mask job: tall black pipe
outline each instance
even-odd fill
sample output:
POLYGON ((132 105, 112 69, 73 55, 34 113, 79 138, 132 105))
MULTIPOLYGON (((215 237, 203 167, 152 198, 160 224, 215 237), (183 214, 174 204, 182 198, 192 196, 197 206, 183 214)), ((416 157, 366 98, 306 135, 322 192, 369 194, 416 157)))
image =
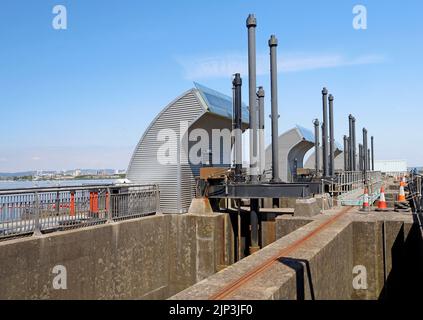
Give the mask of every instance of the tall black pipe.
POLYGON ((356 121, 355 117, 353 117, 352 122, 353 131, 352 132, 353 136, 352 134, 353 142, 352 140, 353 158, 353 171, 357 171, 357 160, 356 156, 357 156, 356 148, 357 144, 356 135, 356 121))
POLYGON ((358 165, 358 169, 361 171, 363 171, 363 151, 362 153, 363 149, 361 142, 359 145, 359 154, 358 158, 359 162, 358 165))
POLYGON ((367 151, 367 165, 368 171, 372 171, 371 168, 371 152, 370 147, 367 151))
POLYGON ((363 169, 365 176, 365 180, 367 184, 367 182, 368 161, 367 156, 368 145, 367 138, 367 129, 365 128, 363 128, 363 159, 364 165, 363 169))
POLYGON ((256 92, 256 30, 257 22, 254 15, 250 14, 247 19, 246 24, 248 31, 248 53, 249 87, 249 111, 250 133, 250 174, 251 182, 256 183, 258 179, 258 120, 256 92))
POLYGON ((278 159, 279 155, 278 140, 278 123, 279 117, 278 108, 277 75, 277 51, 278 41, 276 37, 272 35, 269 41, 270 55, 270 63, 271 85, 271 109, 272 131, 272 182, 280 182, 279 165, 278 159))
POLYGON ((329 95, 329 118, 330 134, 329 165, 329 169, 330 169, 329 173, 331 177, 335 177, 335 155, 334 157, 335 149, 334 126, 334 116, 333 103, 334 99, 333 95, 329 95))
POLYGON ((328 152, 328 120, 327 100, 328 90, 324 87, 322 91, 323 113, 323 134, 322 138, 323 164, 323 175, 324 177, 328 177, 329 173, 328 152))
POLYGON ((257 94, 259 114, 259 171, 262 176, 265 169, 265 135, 264 131, 265 127, 265 123, 264 114, 265 114, 264 105, 265 92, 262 86, 261 88, 261 85, 258 89, 257 94))
POLYGON ((348 161, 349 159, 348 171, 354 171, 353 168, 354 165, 353 160, 353 146, 352 148, 353 142, 353 117, 350 113, 349 118, 349 146, 348 161))
POLYGON ((344 171, 348 171, 349 153, 348 137, 345 134, 343 138, 344 140, 344 150, 343 155, 344 153, 344 171))
POLYGON ((241 77, 239 73, 234 75, 233 84, 233 96, 234 94, 233 100, 234 104, 233 105, 233 119, 235 135, 235 181, 240 182, 242 178, 242 94, 241 89, 242 85, 242 81, 241 77))
POLYGON ((313 123, 314 124, 315 140, 315 173, 317 177, 319 175, 320 167, 320 123, 318 119, 315 119, 313 123))
POLYGON ((373 172, 375 169, 374 151, 374 138, 372 135, 371 140, 371 153, 372 164, 371 166, 373 172))
POLYGON ((251 226, 250 233, 250 245, 249 249, 251 255, 252 254, 260 249, 259 244, 259 199, 250 199, 250 228, 251 226))

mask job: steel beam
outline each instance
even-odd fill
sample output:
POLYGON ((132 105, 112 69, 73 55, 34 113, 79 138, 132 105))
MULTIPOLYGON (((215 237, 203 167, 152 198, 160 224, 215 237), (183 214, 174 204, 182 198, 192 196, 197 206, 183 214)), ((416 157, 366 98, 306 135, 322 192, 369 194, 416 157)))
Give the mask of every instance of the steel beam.
POLYGON ((248 184, 244 183, 224 185, 210 185, 208 189, 208 197, 212 199, 230 198, 237 199, 258 199, 271 198, 275 199, 283 197, 303 198, 313 196, 311 195, 321 193, 321 182, 311 182, 309 183, 298 183, 276 184, 272 183, 260 184, 248 184))

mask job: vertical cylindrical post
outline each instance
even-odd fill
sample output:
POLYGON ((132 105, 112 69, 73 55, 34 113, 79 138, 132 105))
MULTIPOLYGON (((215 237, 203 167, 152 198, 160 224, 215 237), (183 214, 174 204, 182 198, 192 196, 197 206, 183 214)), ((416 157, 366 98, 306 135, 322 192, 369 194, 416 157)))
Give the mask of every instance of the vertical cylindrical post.
POLYGON ((317 177, 319 175, 320 167, 320 139, 319 135, 320 131, 320 123, 318 119, 315 119, 313 123, 314 124, 315 136, 315 173, 317 177))
POLYGON ((70 216, 73 217, 75 216, 75 192, 73 191, 71 191, 70 196, 70 216))
POLYGON ((372 135, 371 140, 371 158, 372 162, 371 169, 373 171, 375 171, 375 167, 374 152, 374 138, 372 135))
POLYGON ((330 136, 330 153, 329 161, 330 159, 330 164, 329 169, 330 167, 330 171, 329 173, 331 177, 335 177, 335 155, 334 157, 335 152, 335 148, 334 127, 334 118, 333 103, 334 99, 333 95, 329 95, 329 116, 330 136))
POLYGON ((364 164, 363 169, 365 177, 365 181, 367 184, 367 173, 368 169, 367 164, 368 166, 367 152, 368 148, 367 139, 367 129, 365 128, 363 128, 363 160, 364 164))
POLYGON ((348 156, 349 160, 348 170, 350 171, 354 171, 353 166, 354 165, 353 160, 353 138, 353 117, 350 113, 349 118, 349 152, 348 156))
POLYGON ((111 189, 109 188, 107 188, 106 195, 106 212, 107 220, 109 223, 113 222, 111 200, 112 196, 111 193, 111 189))
POLYGON ((259 244, 259 199, 250 199, 250 219, 251 235, 250 254, 252 254, 260 249, 259 244))
POLYGON ((323 175, 324 177, 328 177, 329 173, 328 152, 329 150, 328 145, 328 119, 327 100, 328 90, 324 87, 322 91, 323 113, 323 134, 322 138, 323 164, 323 175))
POLYGON ((264 87, 259 87, 257 94, 259 112, 259 163, 260 173, 262 176, 265 169, 265 135, 264 128, 265 130, 264 108, 264 104, 265 92, 263 88, 264 87))
POLYGON ((233 79, 234 105, 233 115, 234 119, 233 119, 235 135, 235 181, 240 182, 242 178, 242 113, 241 115, 242 109, 242 92, 241 94, 242 81, 241 77, 238 72, 233 79))
POLYGON ((278 136, 278 125, 279 115, 278 110, 277 73, 277 51, 278 41, 275 35, 272 35, 269 41, 270 53, 270 63, 271 85, 271 109, 272 131, 272 182, 280 182, 279 166, 278 157, 279 159, 278 136))
POLYGON ((297 180, 298 164, 298 160, 296 157, 294 160, 293 172, 292 177, 292 182, 296 182, 297 180))
POLYGON ((89 199, 90 213, 94 212, 93 211, 94 206, 93 205, 93 192, 90 192, 89 195, 89 199))
POLYGON ((353 153, 352 151, 353 161, 353 170, 356 171, 357 169, 357 161, 356 154, 357 156, 356 147, 357 143, 356 136, 356 120, 354 116, 352 119, 352 140, 352 145, 353 153))
POLYGON ((256 19, 254 15, 250 14, 247 19, 246 23, 248 30, 248 56, 249 78, 249 105, 250 139, 250 173, 251 181, 254 183, 258 181, 258 176, 257 178, 258 170, 257 162, 258 154, 258 122, 256 91, 256 29, 257 23, 256 19))
POLYGON ((35 212, 34 231, 34 235, 38 236, 41 235, 41 228, 40 213, 41 215, 39 193, 37 192, 36 191, 34 196, 35 198, 35 212))
POLYGON ((155 185, 156 197, 156 213, 160 213, 161 212, 160 201, 160 189, 158 184, 155 185))
POLYGON ((369 148, 367 151, 367 167, 368 171, 371 171, 371 151, 369 148))
POLYGON ((348 138, 345 134, 343 138, 344 140, 344 153, 343 151, 344 157, 344 171, 348 171, 348 167, 349 157, 348 158, 349 152, 348 138))
POLYGON ((60 193, 58 190, 56 193, 55 207, 56 211, 56 216, 57 218, 60 214, 60 193))
POLYGON ((360 142, 359 147, 359 154, 358 158, 359 160, 358 167, 360 171, 363 171, 363 158, 362 151, 363 147, 362 149, 362 145, 360 142))
POLYGON ((98 214, 99 210, 97 209, 99 209, 98 204, 98 192, 94 192, 94 213, 98 214))

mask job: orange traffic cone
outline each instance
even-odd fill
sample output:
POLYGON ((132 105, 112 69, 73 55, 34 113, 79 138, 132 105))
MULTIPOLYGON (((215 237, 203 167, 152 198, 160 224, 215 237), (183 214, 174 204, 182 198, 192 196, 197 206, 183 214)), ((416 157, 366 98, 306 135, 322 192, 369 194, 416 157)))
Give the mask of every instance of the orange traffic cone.
POLYGON ((385 191, 383 186, 382 185, 380 193, 380 198, 378 204, 378 209, 377 207, 376 211, 387 211, 387 205, 385 195, 385 191))
POLYGON ((402 184, 400 187, 400 190, 398 198, 398 202, 406 202, 405 191, 404 187, 402 184))
POLYGON ((400 182, 400 186, 401 186, 405 187, 406 185, 406 180, 405 176, 403 176, 400 182))
POLYGON ((369 202, 368 188, 366 187, 364 190, 363 202, 363 206, 360 211, 364 211, 366 212, 370 211, 369 202))

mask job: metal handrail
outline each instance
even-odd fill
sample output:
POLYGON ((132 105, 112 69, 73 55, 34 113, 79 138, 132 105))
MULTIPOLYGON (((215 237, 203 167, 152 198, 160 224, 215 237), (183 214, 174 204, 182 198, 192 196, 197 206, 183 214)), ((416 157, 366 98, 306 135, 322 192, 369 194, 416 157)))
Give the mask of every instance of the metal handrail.
POLYGON ((21 194, 28 194, 38 192, 38 193, 47 192, 75 191, 84 190, 100 189, 115 188, 120 188, 129 187, 133 188, 140 187, 157 187, 153 184, 146 185, 134 184, 129 184, 123 183, 125 184, 115 184, 93 185, 71 186, 42 187, 44 188, 35 187, 20 189, 21 188, 13 189, 0 189, 0 195, 21 194))
POLYGON ((119 184, 109 184, 105 185, 88 185, 76 187, 56 187, 0 190, 0 239, 31 234, 39 235, 44 232, 51 232, 73 228, 78 228, 120 220, 139 217, 156 213, 160 211, 160 193, 158 185, 119 184))

